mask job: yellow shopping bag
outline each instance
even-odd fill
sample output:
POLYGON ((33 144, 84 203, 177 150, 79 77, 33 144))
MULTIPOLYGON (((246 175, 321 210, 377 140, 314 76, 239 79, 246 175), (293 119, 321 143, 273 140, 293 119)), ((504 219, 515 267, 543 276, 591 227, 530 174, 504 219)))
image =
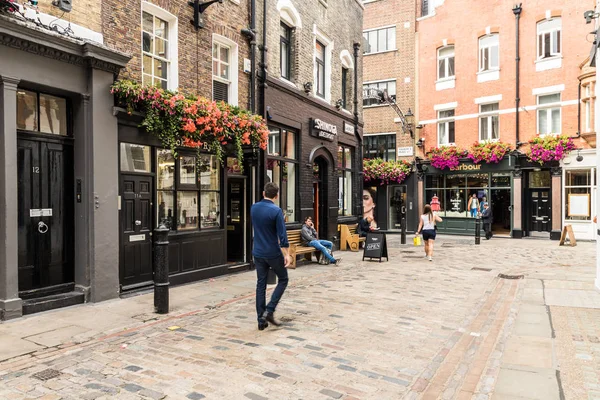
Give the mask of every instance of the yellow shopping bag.
POLYGON ((419 236, 415 236, 413 240, 414 246, 420 246, 421 244, 421 237, 419 236))

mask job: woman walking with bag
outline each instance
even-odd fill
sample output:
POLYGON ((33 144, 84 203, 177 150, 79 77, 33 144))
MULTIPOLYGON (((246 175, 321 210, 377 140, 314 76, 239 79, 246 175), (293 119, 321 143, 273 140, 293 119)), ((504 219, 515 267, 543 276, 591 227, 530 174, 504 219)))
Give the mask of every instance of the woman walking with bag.
POLYGON ((420 216, 420 220, 416 235, 419 235, 422 231, 423 238, 426 257, 432 262, 433 248, 436 235, 435 223, 444 221, 437 215, 433 213, 430 205, 426 204, 424 208, 423 214, 420 216))

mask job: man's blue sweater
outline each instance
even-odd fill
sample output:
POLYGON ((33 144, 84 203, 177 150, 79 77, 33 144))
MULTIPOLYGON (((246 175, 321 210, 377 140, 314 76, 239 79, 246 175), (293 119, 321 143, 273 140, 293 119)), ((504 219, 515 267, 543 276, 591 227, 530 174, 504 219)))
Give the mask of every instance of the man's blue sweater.
POLYGON ((276 258, 282 255, 281 248, 289 248, 289 244, 282 210, 271 201, 272 200, 264 199, 252 205, 251 210, 251 219, 254 231, 253 256, 266 259, 276 258))

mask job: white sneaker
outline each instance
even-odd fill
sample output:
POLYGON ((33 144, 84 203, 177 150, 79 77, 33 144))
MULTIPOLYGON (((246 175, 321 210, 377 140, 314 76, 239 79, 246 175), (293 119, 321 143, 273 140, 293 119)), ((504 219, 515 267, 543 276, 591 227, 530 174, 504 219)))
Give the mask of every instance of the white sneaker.
POLYGON ((428 256, 428 260, 431 261, 433 261, 431 256, 428 256))

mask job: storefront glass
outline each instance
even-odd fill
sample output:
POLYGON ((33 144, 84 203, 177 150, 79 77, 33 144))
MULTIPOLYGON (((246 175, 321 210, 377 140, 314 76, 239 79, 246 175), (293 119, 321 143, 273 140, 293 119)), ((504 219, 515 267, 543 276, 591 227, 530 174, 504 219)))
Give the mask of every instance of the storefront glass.
POLYGON ((595 195, 595 184, 594 180, 595 174, 595 169, 565 170, 565 191, 564 195, 565 201, 565 220, 570 221, 590 221, 593 217, 591 212, 592 208, 592 196, 595 195))
POLYGON ((275 203, 284 211, 284 217, 286 222, 297 222, 297 214, 296 199, 298 168, 297 167, 298 162, 296 158, 297 153, 296 132, 278 127, 274 126, 269 127, 270 132, 267 153, 267 180, 278 184, 280 188, 280 194, 275 203))
POLYGON ((339 146, 338 151, 337 169, 338 171, 338 215, 343 216, 352 216, 352 155, 353 149, 345 146, 339 146))

